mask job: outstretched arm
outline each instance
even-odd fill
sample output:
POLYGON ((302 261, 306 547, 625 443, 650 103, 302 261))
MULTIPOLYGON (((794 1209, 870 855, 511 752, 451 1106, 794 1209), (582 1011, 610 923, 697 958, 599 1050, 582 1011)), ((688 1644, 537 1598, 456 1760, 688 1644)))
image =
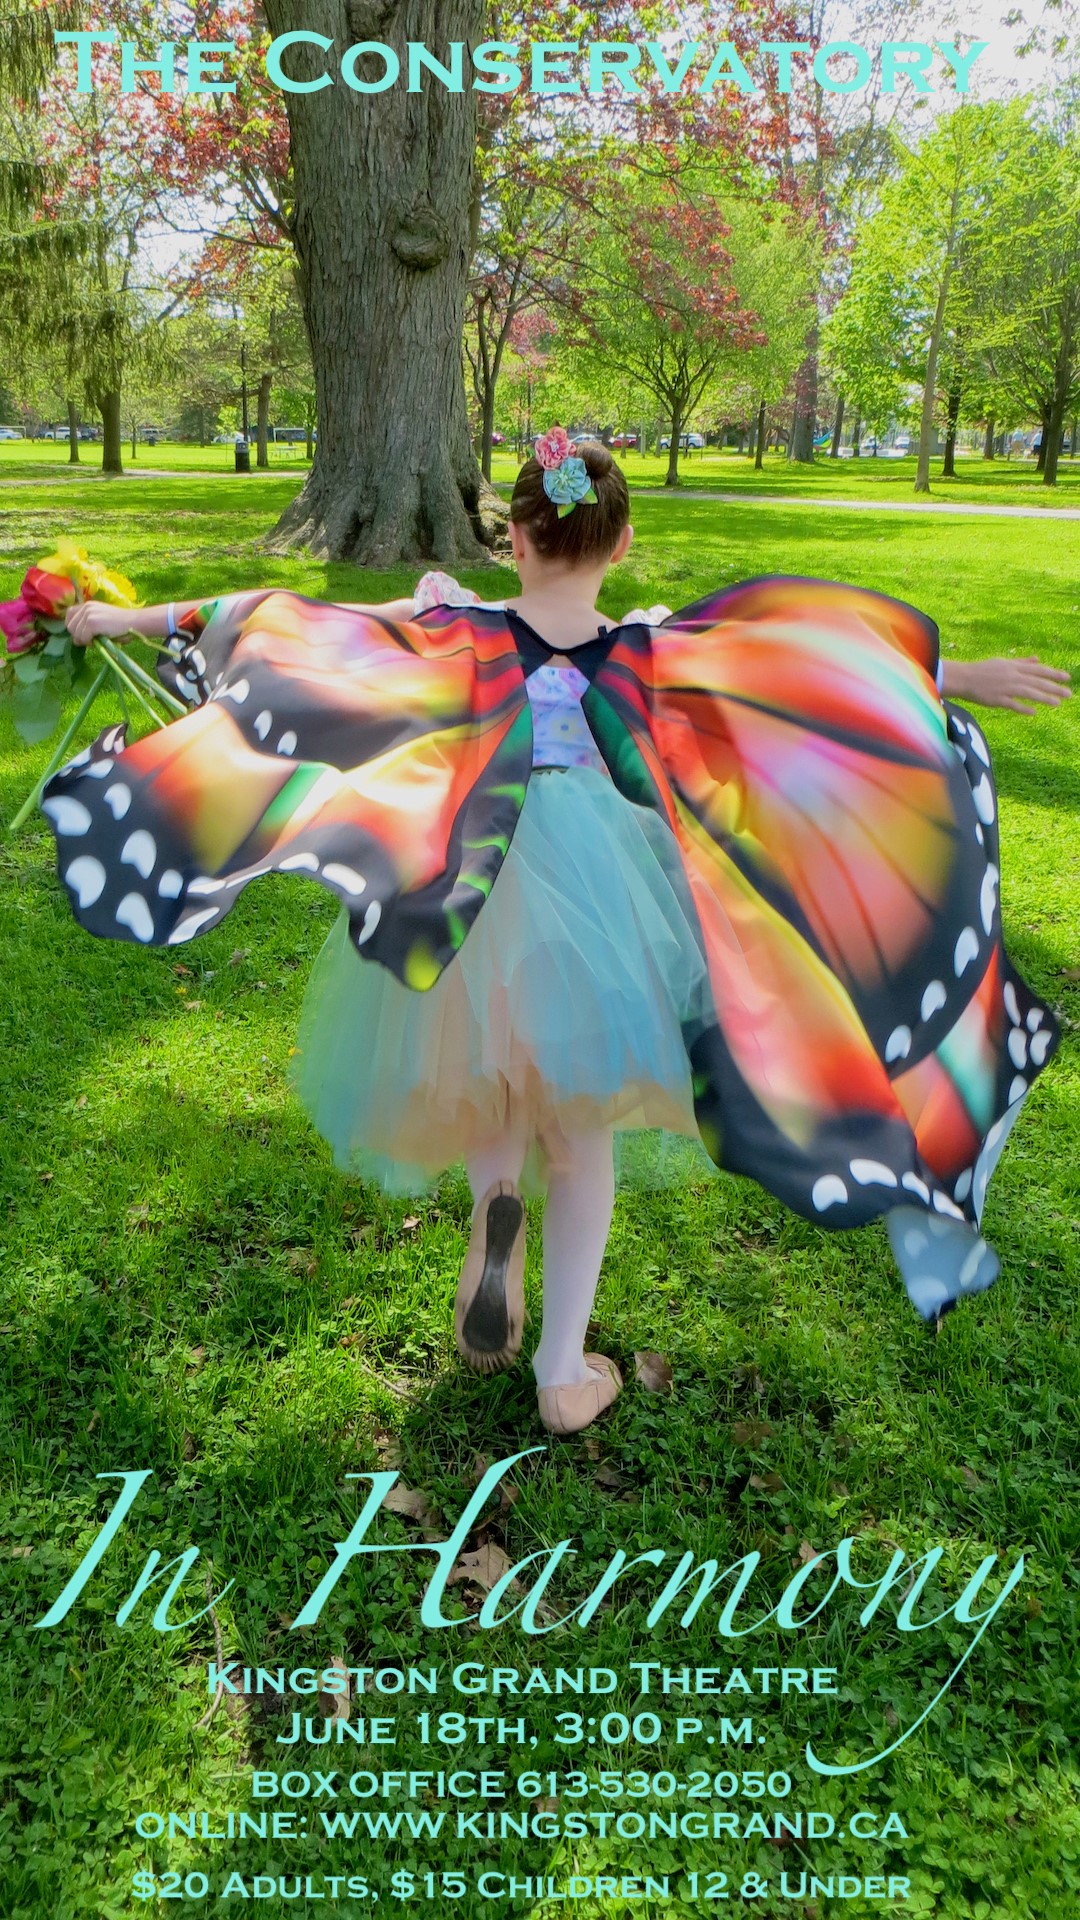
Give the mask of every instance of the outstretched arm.
POLYGON ((76 644, 86 645, 98 638, 122 639, 132 634, 144 635, 148 638, 168 639, 182 618, 202 603, 195 600, 151 607, 118 608, 99 601, 87 600, 73 607, 66 613, 66 626, 76 644))
POLYGON ((1057 707, 1071 694, 1069 671, 1045 665, 1035 655, 1021 658, 1000 657, 968 662, 942 660, 941 692, 944 697, 1031 714, 1037 705, 1057 707))

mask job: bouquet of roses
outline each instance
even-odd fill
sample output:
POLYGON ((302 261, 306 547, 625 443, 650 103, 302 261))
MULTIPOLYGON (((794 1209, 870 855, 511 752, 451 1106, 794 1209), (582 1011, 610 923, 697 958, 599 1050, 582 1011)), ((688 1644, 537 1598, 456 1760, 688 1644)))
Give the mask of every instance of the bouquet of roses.
POLYGON ((130 695, 158 725, 164 724, 158 709, 159 703, 174 712, 186 711, 132 657, 120 655, 112 641, 99 637, 88 646, 76 646, 67 628, 66 615, 75 604, 94 599, 120 608, 137 607, 136 588, 122 575, 91 560, 84 549, 65 539, 37 565, 29 568, 16 599, 0 604, 0 633, 5 647, 0 656, 0 698, 9 703, 15 728, 27 743, 35 744, 48 738, 59 725, 64 706, 74 694, 83 697, 46 769, 11 824, 14 831, 28 817, 46 780, 56 771, 100 690, 110 680, 119 687, 126 706, 130 695))

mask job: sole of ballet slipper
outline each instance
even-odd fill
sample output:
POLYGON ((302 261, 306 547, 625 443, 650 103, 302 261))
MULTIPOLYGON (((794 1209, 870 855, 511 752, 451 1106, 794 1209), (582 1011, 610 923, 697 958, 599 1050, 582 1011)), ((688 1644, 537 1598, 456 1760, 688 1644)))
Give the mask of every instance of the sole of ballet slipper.
POLYGON ((589 1425, 611 1406, 622 1389, 623 1381, 618 1367, 604 1355, 586 1354, 584 1359, 592 1377, 582 1382, 538 1389, 537 1398, 540 1420, 547 1430, 560 1436, 576 1433, 589 1425))
POLYGON ((471 1238, 455 1299, 455 1340, 459 1352, 471 1368, 484 1373, 503 1370, 512 1364, 520 1350, 524 1321, 525 1214, 523 1200, 511 1183, 503 1181, 488 1190, 475 1210, 471 1238))

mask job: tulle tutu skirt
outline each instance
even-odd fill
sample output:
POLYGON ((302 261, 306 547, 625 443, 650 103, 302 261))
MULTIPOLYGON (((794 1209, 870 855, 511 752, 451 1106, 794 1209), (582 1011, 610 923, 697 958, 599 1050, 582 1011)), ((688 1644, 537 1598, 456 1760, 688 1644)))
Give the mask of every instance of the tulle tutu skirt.
MULTIPOLYGON (((292 1083, 315 1126, 332 1145, 337 1164, 397 1192, 421 1192, 437 1174, 513 1130, 524 1130, 534 1145, 526 1184, 541 1185, 546 1172, 572 1164, 574 1134, 590 1128, 660 1129, 698 1141, 683 1027, 706 1019, 710 993, 699 934, 669 828, 657 815, 622 798, 606 775, 585 767, 534 772, 511 846, 487 903, 449 967, 430 991, 416 992, 352 948, 342 914, 315 963, 304 1004, 292 1083)), ((663 1154, 643 1156, 655 1170, 663 1154)))

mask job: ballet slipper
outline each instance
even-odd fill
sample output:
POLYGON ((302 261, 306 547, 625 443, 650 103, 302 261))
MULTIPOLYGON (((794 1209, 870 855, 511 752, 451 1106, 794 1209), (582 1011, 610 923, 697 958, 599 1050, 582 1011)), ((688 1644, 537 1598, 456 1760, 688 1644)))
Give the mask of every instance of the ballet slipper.
POLYGON ((581 1382, 540 1388, 536 1392, 541 1423, 552 1433, 566 1435, 580 1430, 590 1424, 614 1402, 622 1387, 622 1376, 612 1360, 600 1354, 585 1354, 584 1359, 591 1378, 581 1382))
POLYGON ((471 1236, 455 1299, 455 1339, 458 1350, 470 1366, 483 1373, 509 1368, 521 1347, 524 1316, 525 1213, 522 1198, 512 1182, 500 1179, 489 1188, 474 1208, 471 1236))

